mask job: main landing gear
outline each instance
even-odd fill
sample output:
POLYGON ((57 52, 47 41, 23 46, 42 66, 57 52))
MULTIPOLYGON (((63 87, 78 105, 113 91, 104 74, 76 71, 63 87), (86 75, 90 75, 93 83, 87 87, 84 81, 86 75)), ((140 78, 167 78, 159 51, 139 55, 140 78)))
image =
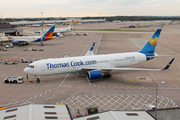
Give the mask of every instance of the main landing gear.
POLYGON ((103 76, 105 77, 103 78, 111 78, 111 74, 107 74, 103 76))

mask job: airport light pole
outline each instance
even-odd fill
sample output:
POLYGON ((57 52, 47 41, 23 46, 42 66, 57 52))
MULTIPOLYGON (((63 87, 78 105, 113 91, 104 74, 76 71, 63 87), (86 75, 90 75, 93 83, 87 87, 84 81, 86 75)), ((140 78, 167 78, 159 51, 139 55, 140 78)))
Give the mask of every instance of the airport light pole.
POLYGON ((100 15, 100 30, 101 28, 101 13, 100 15))
MULTIPOLYGON (((41 19, 43 23, 43 18, 42 20, 43 16, 43 12, 41 12, 41 19)), ((42 34, 43 32, 43 24, 42 26, 42 34)))
POLYGON ((125 26, 125 13, 124 15, 124 28, 125 26))
POLYGON ((158 88, 159 83, 160 84, 164 84, 166 82, 162 81, 164 82, 156 83, 156 112, 155 117, 157 120, 157 100, 158 88))

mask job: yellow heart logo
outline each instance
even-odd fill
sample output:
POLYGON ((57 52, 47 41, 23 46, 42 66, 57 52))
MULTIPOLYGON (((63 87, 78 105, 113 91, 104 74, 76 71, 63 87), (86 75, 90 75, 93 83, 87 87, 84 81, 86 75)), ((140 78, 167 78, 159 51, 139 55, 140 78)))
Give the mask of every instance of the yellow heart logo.
POLYGON ((154 38, 150 38, 149 41, 152 46, 155 46, 158 40, 157 36, 156 38, 152 39, 154 38))

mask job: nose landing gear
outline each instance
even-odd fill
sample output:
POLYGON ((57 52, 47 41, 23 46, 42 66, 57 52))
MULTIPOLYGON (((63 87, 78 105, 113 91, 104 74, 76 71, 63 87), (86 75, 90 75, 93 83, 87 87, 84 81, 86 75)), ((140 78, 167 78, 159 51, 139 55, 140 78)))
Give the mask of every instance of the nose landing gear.
POLYGON ((39 76, 35 76, 37 80, 37 83, 40 83, 40 77, 39 76))
POLYGON ((37 79, 37 83, 40 83, 40 79, 38 77, 37 79))

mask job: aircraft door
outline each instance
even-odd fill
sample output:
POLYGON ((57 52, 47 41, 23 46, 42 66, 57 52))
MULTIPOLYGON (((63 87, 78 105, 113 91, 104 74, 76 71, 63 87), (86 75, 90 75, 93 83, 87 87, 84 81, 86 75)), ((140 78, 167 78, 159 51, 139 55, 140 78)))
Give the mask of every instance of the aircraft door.
POLYGON ((44 64, 41 65, 41 70, 44 71, 46 70, 46 65, 44 64))
POLYGON ((141 56, 139 54, 137 57, 138 63, 142 62, 141 61, 141 56))

